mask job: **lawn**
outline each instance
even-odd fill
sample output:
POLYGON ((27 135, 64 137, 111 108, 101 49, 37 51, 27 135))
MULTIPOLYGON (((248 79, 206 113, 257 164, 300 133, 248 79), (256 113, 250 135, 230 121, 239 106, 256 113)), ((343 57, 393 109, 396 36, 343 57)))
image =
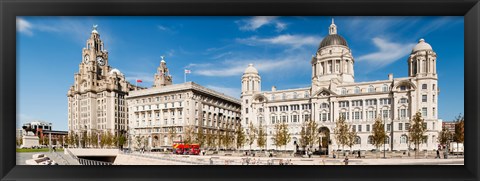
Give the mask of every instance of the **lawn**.
MULTIPOLYGON (((44 148, 34 149, 22 148, 18 148, 17 147, 16 152, 49 152, 49 148, 44 148)), ((58 148, 57 147, 56 152, 62 152, 65 151, 61 148, 58 148)))

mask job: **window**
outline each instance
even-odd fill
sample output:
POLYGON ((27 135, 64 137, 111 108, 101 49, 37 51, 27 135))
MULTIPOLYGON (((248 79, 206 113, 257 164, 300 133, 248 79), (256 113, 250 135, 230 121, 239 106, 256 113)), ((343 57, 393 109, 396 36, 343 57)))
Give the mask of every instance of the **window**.
POLYGON ((348 107, 349 106, 348 101, 340 101, 339 103, 339 107, 348 107))
POLYGON ((406 135, 402 135, 400 138, 400 142, 401 144, 405 144, 408 143, 408 140, 406 135))
POLYGON ((342 95, 346 95, 347 90, 345 89, 347 88, 342 88, 341 93, 342 95))
POLYGON ((388 91, 388 87, 385 83, 385 85, 383 85, 382 90, 383 92, 387 92, 388 91))
POLYGON ((434 102, 435 104, 436 99, 435 101, 436 96, 434 94, 432 97, 432 102, 434 102))
POLYGON ((358 132, 362 132, 362 125, 358 125, 358 132))
POLYGON ((422 102, 427 102, 427 95, 422 95, 422 102))
POLYGON ((405 123, 405 130, 408 131, 410 127, 410 123, 405 123))
POLYGON ((400 103, 408 103, 408 99, 406 98, 401 98, 400 101, 400 103))
POLYGON ((354 114, 354 119, 356 120, 360 119, 360 112, 359 111, 355 111, 354 114))
POLYGON ((432 90, 435 91, 436 87, 436 84, 433 84, 432 86, 432 90))
POLYGON ((436 113, 436 108, 433 108, 432 111, 432 117, 435 117, 436 113))
POLYGON ((247 109, 246 107, 245 112, 248 113, 248 108, 247 109))
POLYGON ((389 110, 383 110, 382 114, 383 112, 383 119, 388 119, 389 117, 389 110))
POLYGON ((370 125, 366 125, 366 131, 369 132, 370 132, 370 125))
POLYGON ((354 92, 355 94, 359 94, 360 92, 360 88, 359 87, 355 87, 354 92))
POLYGON ((371 84, 368 89, 368 92, 372 93, 376 91, 375 90, 373 86, 371 84))
POLYGON ((400 90, 403 91, 407 90, 406 89, 406 86, 400 86, 400 90))
POLYGON ((304 98, 308 98, 309 96, 308 91, 305 91, 304 94, 304 98))
POLYGON ((403 123, 398 123, 398 129, 401 131, 403 128, 403 123))
POLYGON ((406 118, 406 109, 400 109, 400 117, 402 118, 406 118))
POLYGON ((373 138, 372 136, 368 136, 367 142, 368 144, 372 144, 373 140, 372 142, 373 138))
POLYGON ((387 124, 387 131, 391 131, 391 124, 387 124))
POLYGON ((422 89, 425 90, 427 89, 427 84, 422 84, 422 89))
POLYGON ((385 139, 385 144, 390 144, 390 140, 389 136, 386 136, 385 139))
POLYGON ((355 139, 355 144, 361 144, 361 139, 358 135, 355 139))
POLYGON ((325 122, 327 117, 327 113, 322 113, 321 115, 321 119, 324 123, 325 122))
POLYGON ((428 108, 424 107, 422 109, 422 117, 426 117, 427 115, 427 109, 428 108))
POLYGON ((355 132, 356 132, 356 125, 352 125, 352 131, 355 132))
POLYGON ((423 125, 422 123, 423 129, 427 129, 427 123, 423 123, 423 125))
POLYGON ((354 100, 356 101, 352 101, 352 106, 362 106, 362 100, 354 100))
POLYGON ((249 118, 245 118, 245 123, 248 124, 249 124, 248 119, 249 118))

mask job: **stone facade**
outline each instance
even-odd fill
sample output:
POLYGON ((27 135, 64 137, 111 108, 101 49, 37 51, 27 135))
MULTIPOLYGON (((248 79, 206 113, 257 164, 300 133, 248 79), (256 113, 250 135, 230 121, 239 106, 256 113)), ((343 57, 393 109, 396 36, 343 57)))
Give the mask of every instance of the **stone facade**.
POLYGON ((202 127, 205 134, 224 134, 228 133, 233 135, 237 126, 240 122, 240 100, 225 95, 191 82, 179 84, 172 84, 172 80, 166 67, 166 62, 162 59, 157 73, 155 76, 154 86, 148 89, 131 91, 127 97, 129 121, 128 141, 132 148, 146 148, 146 149, 171 147, 173 141, 183 141, 186 135, 187 129, 192 129, 195 136, 198 132, 202 127), (172 128, 175 130, 173 134, 172 128))
POLYGON ((68 128, 69 132, 77 133, 86 131, 87 133, 96 132, 102 133, 109 131, 115 135, 122 131, 127 129, 127 108, 125 98, 129 91, 138 88, 125 80, 125 76, 120 71, 109 66, 109 58, 108 53, 104 46, 95 25, 90 37, 86 43, 86 47, 82 49, 82 59, 79 65, 79 71, 74 74, 74 82, 68 91, 67 95, 68 99, 68 128))
MULTIPOLYGON (((323 39, 315 56, 311 59, 312 71, 312 87, 284 90, 277 90, 273 86, 271 91, 261 91, 261 78, 257 70, 250 63, 242 77, 242 120, 241 124, 248 133, 248 125, 251 121, 255 126, 263 126, 267 131, 267 149, 275 149, 273 142, 274 125, 283 121, 288 124, 292 140, 286 145, 286 150, 295 150, 295 144, 299 142, 301 129, 303 122, 311 119, 318 123, 322 131, 329 135, 331 143, 327 146, 329 150, 340 149, 335 140, 333 132, 336 120, 341 116, 345 117, 348 123, 356 130, 358 135, 357 142, 351 150, 370 150, 375 148, 369 141, 375 118, 380 115, 385 122, 388 138, 386 146, 388 150, 405 150, 409 149, 408 138, 408 129, 409 121, 417 111, 421 113, 427 124, 426 142, 420 145, 420 150, 431 150, 436 149, 438 144, 437 137, 442 125, 442 120, 438 119, 438 96, 439 92, 436 68, 436 55, 431 46, 422 39, 413 49, 407 61, 408 65, 408 77, 394 78, 392 74, 387 75, 389 79, 369 82, 354 82, 354 58, 344 38, 337 34, 337 26, 332 22, 329 31, 329 35, 323 39)), ((326 135, 318 139, 327 139, 326 135)), ((260 149, 254 144, 252 148, 260 149)), ((347 145, 344 149, 350 149, 347 145)))

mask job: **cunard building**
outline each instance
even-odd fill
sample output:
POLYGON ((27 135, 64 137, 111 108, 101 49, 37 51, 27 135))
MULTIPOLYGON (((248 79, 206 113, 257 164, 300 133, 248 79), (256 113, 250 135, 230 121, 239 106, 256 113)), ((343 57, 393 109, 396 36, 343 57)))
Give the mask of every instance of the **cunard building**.
MULTIPOLYGON (((216 139, 220 135, 226 136, 228 133, 232 139, 232 143, 230 147, 233 147, 234 133, 240 122, 240 100, 204 87, 193 82, 189 82, 178 84, 172 84, 172 78, 169 73, 166 63, 163 56, 154 78, 154 85, 150 88, 141 90, 131 91, 127 97, 129 122, 128 129, 129 140, 132 148, 145 148, 147 149, 171 147, 173 142, 182 142, 195 137, 201 131, 205 134, 215 135, 216 139)), ((195 139, 190 141, 196 143, 195 139)), ((225 145, 220 148, 225 148, 225 145)))
POLYGON ((109 58, 107 50, 104 48, 104 44, 100 36, 95 25, 89 39, 86 42, 85 46, 82 50, 82 54, 78 72, 74 74, 74 82, 68 91, 67 95, 68 99, 68 126, 69 132, 80 134, 85 132, 89 134, 93 132, 102 133, 110 132, 114 135, 118 134, 127 130, 127 108, 125 98, 129 91, 136 88, 125 80, 125 76, 120 71, 109 66, 109 58))
MULTIPOLYGON (((252 64, 248 65, 242 77, 242 92, 241 96, 242 106, 242 125, 247 133, 250 131, 248 125, 252 122, 257 128, 262 125, 267 131, 267 142, 266 149, 275 149, 273 137, 275 133, 274 125, 283 122, 287 122, 291 136, 291 140, 285 147, 289 150, 294 150, 299 143, 302 124, 308 120, 313 120, 319 124, 321 134, 318 139, 322 140, 322 146, 331 150, 341 149, 334 139, 334 130, 336 121, 342 115, 358 134, 352 150, 370 150, 376 148, 371 143, 372 130, 375 118, 379 116, 385 121, 387 134, 386 147, 390 150, 405 150, 409 149, 408 135, 409 120, 419 111, 425 120, 427 129, 423 142, 420 146, 420 150, 432 150, 437 148, 437 137, 443 123, 438 117, 438 80, 436 68, 437 56, 430 45, 422 39, 414 46, 406 62, 408 66, 408 77, 395 78, 392 74, 388 74, 388 79, 369 82, 355 82, 354 65, 355 61, 347 42, 341 35, 337 34, 337 28, 332 19, 328 34, 321 42, 315 56, 311 59, 312 73, 310 87, 284 90, 278 90, 274 87, 269 91, 261 91, 261 76, 252 64)), ((259 149, 254 143, 253 147, 259 149)), ((350 149, 347 145, 344 149, 350 149)), ((314 147, 318 148, 318 144, 314 147)))

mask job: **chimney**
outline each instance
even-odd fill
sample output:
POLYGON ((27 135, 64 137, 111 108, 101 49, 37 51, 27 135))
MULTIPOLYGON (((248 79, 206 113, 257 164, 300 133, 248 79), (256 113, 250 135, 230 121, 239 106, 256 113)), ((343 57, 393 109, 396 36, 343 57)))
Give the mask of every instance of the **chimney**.
POLYGON ((392 81, 393 79, 393 74, 391 73, 387 75, 389 76, 388 77, 389 81, 392 81))
POLYGON ((274 92, 276 91, 276 86, 272 86, 272 90, 271 88, 272 92, 274 92))

